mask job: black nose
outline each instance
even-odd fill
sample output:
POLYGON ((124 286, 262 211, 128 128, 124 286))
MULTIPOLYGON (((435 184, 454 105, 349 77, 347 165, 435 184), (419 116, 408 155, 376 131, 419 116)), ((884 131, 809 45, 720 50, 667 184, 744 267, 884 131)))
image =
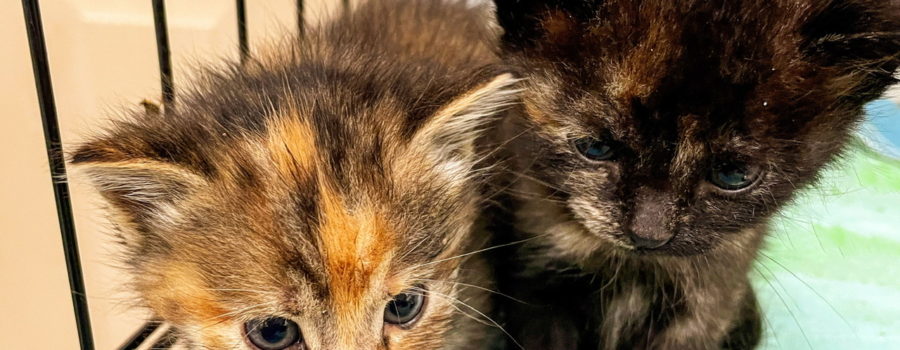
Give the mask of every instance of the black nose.
POLYGON ((634 247, 640 249, 655 249, 660 247, 669 242, 669 238, 657 239, 642 237, 633 233, 629 233, 628 235, 634 247))

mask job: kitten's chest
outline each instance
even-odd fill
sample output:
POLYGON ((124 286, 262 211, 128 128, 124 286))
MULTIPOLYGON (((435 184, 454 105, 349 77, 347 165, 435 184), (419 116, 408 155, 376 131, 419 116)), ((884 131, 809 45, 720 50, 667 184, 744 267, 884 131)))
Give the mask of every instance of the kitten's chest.
POLYGON ((607 264, 588 271, 574 266, 568 261, 549 258, 545 256, 534 256, 519 262, 514 278, 503 283, 508 291, 527 304, 528 314, 544 317, 545 328, 554 329, 555 339, 541 340, 542 344, 558 344, 560 336, 576 339, 575 343, 556 348, 581 349, 606 349, 646 348, 648 342, 681 315, 688 312, 682 287, 662 273, 643 263, 612 259, 607 264), (560 318, 553 315, 565 315, 560 318))

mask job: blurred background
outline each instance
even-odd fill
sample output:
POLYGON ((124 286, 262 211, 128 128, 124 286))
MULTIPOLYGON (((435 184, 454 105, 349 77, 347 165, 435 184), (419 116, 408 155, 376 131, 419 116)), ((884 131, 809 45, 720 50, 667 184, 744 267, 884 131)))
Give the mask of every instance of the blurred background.
MULTIPOLYGON (((867 108, 868 119, 848 155, 828 170, 819 186, 807 191, 775 221, 775 229, 752 274, 765 311, 767 334, 762 349, 887 349, 900 344, 900 178, 900 89, 896 88, 867 108)), ((78 343, 42 131, 21 5, 19 1, 1 1, 0 10, 0 104, 3 116, 0 120, 0 271, 0 349, 76 349, 78 343)), ((44 27, 64 147, 76 143, 122 107, 160 98, 160 82, 151 1, 141 0, 55 0, 42 2, 44 27)), ((85 183, 70 183, 96 349, 116 349, 148 319, 145 310, 133 309, 114 257, 117 249, 101 211, 102 202, 85 183)), ((190 79, 191 66, 239 59, 236 6, 232 0, 169 0, 166 5, 176 89, 190 79)), ((247 24, 251 54, 267 44, 297 30, 296 0, 247 0, 247 24)), ((341 8, 339 0, 306 0, 305 15, 309 22, 325 20, 341 8)))

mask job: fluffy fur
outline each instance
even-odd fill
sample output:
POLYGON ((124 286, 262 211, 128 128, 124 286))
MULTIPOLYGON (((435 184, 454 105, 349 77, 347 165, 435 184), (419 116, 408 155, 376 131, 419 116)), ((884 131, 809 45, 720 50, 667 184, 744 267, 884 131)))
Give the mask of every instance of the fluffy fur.
POLYGON ((497 59, 491 46, 497 39, 485 7, 470 8, 461 2, 389 1, 370 2, 307 34, 304 39, 240 67, 208 72, 163 113, 135 113, 71 153, 71 162, 92 181, 109 202, 113 223, 118 227, 128 252, 125 258, 136 290, 153 313, 175 325, 193 349, 250 349, 242 329, 245 321, 276 316, 298 323, 307 349, 469 349, 472 343, 491 344, 498 332, 483 315, 491 311, 484 290, 490 287, 490 270, 478 256, 467 254, 480 248, 488 237, 473 236, 473 223, 482 201, 473 141, 488 122, 516 98, 515 79, 495 67, 497 59), (406 330, 383 322, 384 306, 399 292, 424 285, 428 300, 420 320, 406 330))
POLYGON ((895 82, 893 75, 900 64, 900 3, 896 0, 590 0, 565 1, 497 0, 506 60, 516 66, 526 80, 523 107, 510 117, 497 139, 517 138, 509 146, 507 198, 504 202, 510 225, 497 227, 498 243, 526 241, 497 255, 501 289, 531 304, 506 303, 506 326, 526 349, 611 349, 656 348, 677 349, 754 348, 761 330, 756 301, 746 275, 766 232, 768 219, 799 190, 815 181, 818 172, 841 152, 853 128, 862 117, 862 106, 895 82), (724 191, 710 183, 712 169, 722 162, 738 162, 760 170, 759 182, 741 191, 724 191), (610 160, 591 161, 580 155, 572 141, 588 137, 606 141, 615 151, 610 160), (665 244, 655 249, 638 247, 634 237, 661 238, 665 244))

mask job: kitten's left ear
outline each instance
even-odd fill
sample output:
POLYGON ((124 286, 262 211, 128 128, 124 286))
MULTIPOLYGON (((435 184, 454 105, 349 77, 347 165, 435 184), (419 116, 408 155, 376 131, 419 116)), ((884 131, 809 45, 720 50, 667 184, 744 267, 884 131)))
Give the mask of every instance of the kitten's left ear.
MULTIPOLYGON (((192 168, 152 149, 143 138, 129 137, 129 133, 118 132, 85 142, 77 147, 70 155, 70 163, 73 167, 73 176, 81 176, 90 181, 115 211, 114 222, 122 227, 134 227, 141 231, 145 231, 156 224, 168 222, 173 211, 167 209, 184 197, 207 184, 207 179, 192 168)), ((177 145, 167 145, 165 149, 175 150, 177 145)))
POLYGON ((504 73, 461 94, 439 109, 416 133, 412 144, 417 148, 426 150, 430 156, 442 160, 473 160, 476 139, 492 120, 496 119, 499 114, 517 101, 519 90, 517 86, 518 80, 512 74, 504 73))
POLYGON ((862 81, 854 93, 865 95, 875 98, 889 85, 897 81, 892 77, 900 65, 900 0, 823 0, 816 3, 802 28, 801 32, 807 42, 806 52, 825 66, 838 67, 862 81))
POLYGON ((495 0, 497 21, 504 30, 502 41, 505 46, 514 50, 526 50, 536 47, 545 46, 557 46, 569 44, 577 41, 582 28, 600 4, 599 0, 495 0))

